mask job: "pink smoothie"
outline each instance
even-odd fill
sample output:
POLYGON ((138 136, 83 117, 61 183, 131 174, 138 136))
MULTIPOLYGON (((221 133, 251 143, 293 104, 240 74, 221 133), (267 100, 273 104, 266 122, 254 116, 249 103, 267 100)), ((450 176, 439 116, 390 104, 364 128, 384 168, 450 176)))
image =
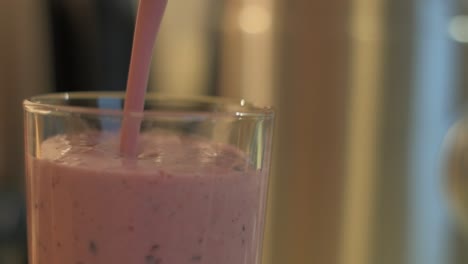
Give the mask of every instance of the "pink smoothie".
POLYGON ((118 135, 91 133, 72 136, 55 136, 44 141, 38 158, 28 157, 28 183, 30 194, 30 264, 176 264, 189 263, 218 264, 257 264, 259 247, 263 229, 264 206, 267 170, 259 171, 252 167, 245 154, 233 147, 198 139, 158 132, 141 134, 138 161, 125 163, 118 155, 118 135))

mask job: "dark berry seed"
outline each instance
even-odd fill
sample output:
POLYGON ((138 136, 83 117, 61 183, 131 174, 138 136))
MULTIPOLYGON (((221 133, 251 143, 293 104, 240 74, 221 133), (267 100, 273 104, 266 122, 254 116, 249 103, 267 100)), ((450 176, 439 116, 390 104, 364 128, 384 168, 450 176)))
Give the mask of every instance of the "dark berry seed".
POLYGON ((153 207, 152 207, 154 212, 157 212, 159 210, 159 206, 157 205, 153 205, 153 207))
POLYGON ((198 255, 194 255, 193 257, 192 255, 191 261, 194 262, 200 262, 202 260, 202 256, 198 255))
POLYGON ((244 168, 242 166, 238 165, 236 166, 235 166, 232 168, 236 171, 240 172, 244 171, 244 168))
POLYGON ((97 255, 98 250, 97 247, 96 243, 95 242, 91 240, 89 243, 89 250, 93 255, 97 255))
POLYGON ((149 255, 145 257, 145 264, 161 264, 162 262, 163 261, 159 258, 157 258, 152 255, 149 255))
POLYGON ((154 244, 153 246, 152 244, 151 251, 155 251, 159 249, 161 247, 157 244, 154 244))

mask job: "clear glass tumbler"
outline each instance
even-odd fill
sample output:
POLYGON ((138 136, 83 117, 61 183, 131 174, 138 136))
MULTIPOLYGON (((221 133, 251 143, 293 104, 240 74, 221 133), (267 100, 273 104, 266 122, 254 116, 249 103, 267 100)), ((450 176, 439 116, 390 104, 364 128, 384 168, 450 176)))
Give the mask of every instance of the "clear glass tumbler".
POLYGON ((185 98, 147 94, 144 113, 131 113, 126 117, 138 119, 142 124, 137 146, 137 157, 125 158, 119 153, 119 133, 123 115, 124 93, 66 93, 38 96, 24 101, 27 179, 29 264, 176 264, 189 263, 212 264, 253 264, 260 263, 270 160, 274 112, 268 108, 257 108, 246 102, 211 97, 185 98))

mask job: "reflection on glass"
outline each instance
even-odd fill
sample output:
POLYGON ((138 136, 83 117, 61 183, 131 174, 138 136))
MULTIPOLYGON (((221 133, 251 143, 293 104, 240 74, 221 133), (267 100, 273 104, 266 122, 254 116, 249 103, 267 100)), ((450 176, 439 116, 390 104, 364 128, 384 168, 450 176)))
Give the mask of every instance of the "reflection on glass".
POLYGON ((449 31, 450 35, 455 41, 463 43, 468 43, 468 16, 466 15, 459 15, 461 16, 456 16, 451 19, 449 26, 449 31))
POLYGON ((462 229, 468 232, 468 119, 465 118, 453 127, 448 136, 447 143, 446 163, 445 167, 446 185, 446 189, 449 199, 450 205, 462 229))

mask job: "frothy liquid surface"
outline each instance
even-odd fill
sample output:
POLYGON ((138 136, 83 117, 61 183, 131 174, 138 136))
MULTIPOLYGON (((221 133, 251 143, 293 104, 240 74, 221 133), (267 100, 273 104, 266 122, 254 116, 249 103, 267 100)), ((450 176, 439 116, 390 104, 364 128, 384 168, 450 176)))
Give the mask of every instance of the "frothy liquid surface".
POLYGON ((47 139, 41 146, 40 158, 29 157, 28 182, 30 193, 30 222, 31 264, 170 264, 193 263, 218 264, 257 264, 257 253, 263 227, 265 182, 266 174, 255 170, 251 167, 245 155, 233 147, 202 140, 163 133, 142 134, 140 142, 140 155, 136 162, 125 163, 116 153, 118 138, 110 134, 88 133, 71 137, 59 136, 47 139))

